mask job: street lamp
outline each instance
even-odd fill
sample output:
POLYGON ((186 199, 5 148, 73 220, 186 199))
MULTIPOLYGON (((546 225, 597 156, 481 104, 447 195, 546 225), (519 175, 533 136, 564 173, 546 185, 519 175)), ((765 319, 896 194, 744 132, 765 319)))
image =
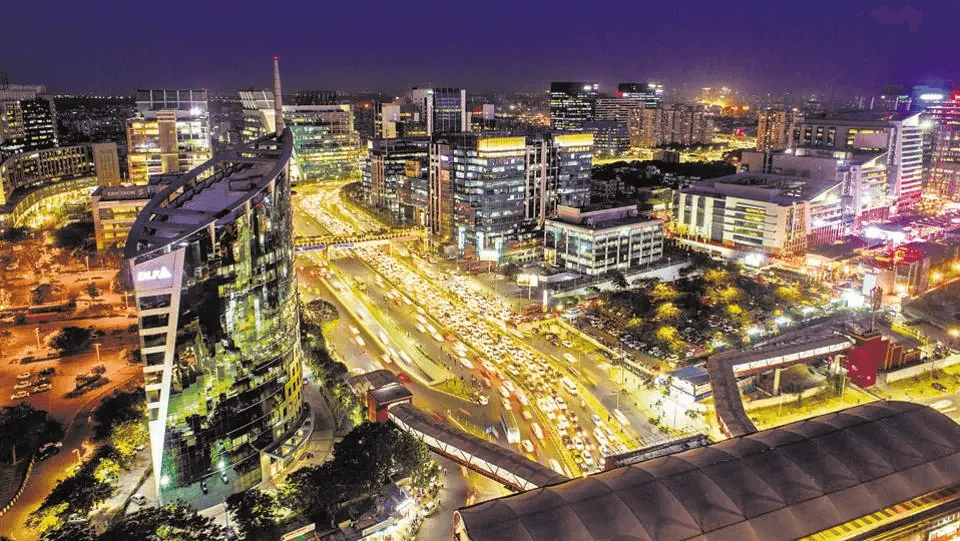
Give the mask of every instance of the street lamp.
POLYGON ((101 363, 100 348, 101 344, 99 343, 94 343, 95 349, 96 347, 97 361, 99 365, 101 363))
POLYGON ((39 327, 35 327, 35 334, 37 343, 38 353, 40 352, 41 348, 40 335, 40 331, 39 327))

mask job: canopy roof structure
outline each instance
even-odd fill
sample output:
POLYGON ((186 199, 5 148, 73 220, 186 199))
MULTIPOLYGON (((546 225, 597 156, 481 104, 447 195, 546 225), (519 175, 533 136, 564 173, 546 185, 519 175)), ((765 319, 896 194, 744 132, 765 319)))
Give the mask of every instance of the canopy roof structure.
POLYGON ((802 538, 887 509, 944 489, 960 489, 960 425, 927 406, 902 402, 876 402, 666 456, 463 508, 455 515, 455 527, 473 541, 709 540, 758 541, 802 538))

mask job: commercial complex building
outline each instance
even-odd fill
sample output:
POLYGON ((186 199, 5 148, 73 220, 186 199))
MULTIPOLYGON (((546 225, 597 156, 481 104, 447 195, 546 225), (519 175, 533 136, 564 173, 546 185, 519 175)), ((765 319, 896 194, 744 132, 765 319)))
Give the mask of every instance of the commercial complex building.
POLYGON ((590 134, 564 134, 538 133, 525 136, 508 136, 461 134, 436 137, 430 145, 428 220, 431 233, 440 243, 455 243, 462 250, 470 246, 479 252, 502 251, 507 242, 539 238, 545 220, 554 213, 558 205, 583 206, 589 202, 593 139, 590 134))
POLYGON ((112 143, 101 143, 37 150, 13 155, 0 164, 0 227, 41 225, 47 221, 46 214, 54 214, 71 205, 80 207, 88 205, 91 192, 98 186, 114 186, 120 184, 119 168, 116 145, 112 143))
POLYGON ((886 196, 890 199, 893 214, 909 209, 919 201, 922 190, 922 132, 919 113, 911 114, 887 114, 879 118, 875 115, 811 116, 797 118, 794 122, 791 145, 795 149, 816 150, 882 154, 887 176, 886 196))
POLYGON ((630 148, 630 134, 628 123, 614 120, 595 120, 584 122, 582 128, 584 132, 592 134, 594 141, 594 154, 599 157, 620 157, 630 148))
POLYGON ((660 106, 663 98, 663 85, 656 83, 646 82, 648 83, 618 83, 618 89, 617 96, 626 100, 637 100, 641 102, 644 108, 656 108, 660 106))
POLYGON ((151 175, 186 172, 210 159, 212 152, 210 128, 206 90, 195 89, 191 90, 136 90, 137 116, 127 120, 127 156, 129 181, 134 184, 147 184, 151 175))
POLYGON ((615 207, 589 206, 578 208, 561 205, 557 207, 556 216, 547 220, 544 227, 544 258, 546 263, 591 276, 598 276, 612 270, 624 271, 660 260, 663 254, 664 226, 663 221, 640 215, 635 204, 615 207))
POLYGON ((552 82, 550 89, 550 107, 551 129, 565 131, 581 131, 584 122, 595 120, 596 110, 596 103, 599 96, 599 84, 588 82, 552 82))
POLYGON ((758 111, 757 150, 782 150, 790 146, 791 140, 793 116, 792 111, 781 105, 758 111))
POLYGON ((278 132, 220 154, 165 186, 141 212, 127 240, 124 252, 137 303, 153 468, 160 505, 182 498, 200 509, 221 503, 231 494, 275 479, 300 456, 312 430, 312 416, 303 401, 299 325, 293 245, 290 170, 293 147, 292 132, 279 121, 278 132))
POLYGON ((938 411, 919 404, 881 401, 604 471, 596 474, 459 509, 454 516, 454 537, 460 541, 531 541, 544 538, 556 541, 587 541, 605 539, 751 541, 787 539, 825 539, 874 541, 894 539, 951 539, 960 527, 960 426, 938 411))
POLYGON ((645 147, 674 144, 687 145, 710 142, 714 129, 712 116, 703 105, 693 105, 676 104, 664 107, 640 109, 637 125, 631 134, 632 143, 638 146, 645 147))
POLYGON ((129 233, 138 216, 153 197, 164 186, 156 184, 148 185, 116 186, 102 186, 96 189, 92 195, 92 211, 94 223, 94 230, 97 250, 122 249, 125 245, 129 233))
POLYGON ((729 248, 741 253, 780 256, 802 255, 808 246, 834 241, 841 235, 845 208, 842 199, 843 182, 758 173, 740 173, 701 182, 675 191, 673 205, 674 222, 679 242, 710 250, 710 245, 729 248))

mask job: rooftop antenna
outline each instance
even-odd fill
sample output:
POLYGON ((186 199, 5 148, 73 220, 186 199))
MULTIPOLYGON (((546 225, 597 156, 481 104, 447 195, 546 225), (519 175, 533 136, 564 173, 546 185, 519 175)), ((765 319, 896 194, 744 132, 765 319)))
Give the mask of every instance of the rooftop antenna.
POLYGON ((274 68, 274 85, 273 89, 274 97, 275 121, 276 132, 275 133, 278 138, 281 136, 284 129, 284 124, 282 116, 282 99, 280 79, 279 68, 279 60, 277 55, 273 56, 274 68))

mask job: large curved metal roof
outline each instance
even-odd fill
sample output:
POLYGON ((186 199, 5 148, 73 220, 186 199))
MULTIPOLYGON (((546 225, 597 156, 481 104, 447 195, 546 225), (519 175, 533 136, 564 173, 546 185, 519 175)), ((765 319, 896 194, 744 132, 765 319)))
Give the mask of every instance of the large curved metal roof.
POLYGON ((929 407, 905 402, 877 402, 712 444, 707 446, 460 509, 457 514, 471 541, 709 540, 758 541, 801 538, 936 491, 960 486, 960 425, 929 407))
POLYGON ((218 154, 208 161, 176 178, 172 183, 153 197, 136 219, 125 245, 124 256, 129 259, 160 249, 177 242, 239 208, 273 181, 291 159, 293 134, 286 128, 279 138, 272 134, 218 154))

